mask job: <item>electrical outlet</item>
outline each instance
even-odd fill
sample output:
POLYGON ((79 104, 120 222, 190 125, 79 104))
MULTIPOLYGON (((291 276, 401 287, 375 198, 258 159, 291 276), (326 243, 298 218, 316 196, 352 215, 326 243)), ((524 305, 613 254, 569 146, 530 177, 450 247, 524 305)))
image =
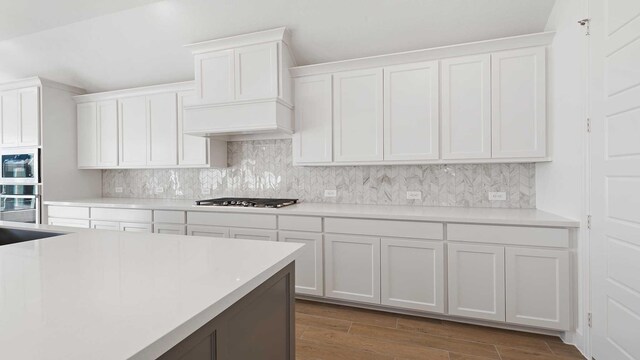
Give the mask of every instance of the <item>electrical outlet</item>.
POLYGON ((422 191, 407 191, 406 194, 406 199, 411 200, 421 200, 422 195, 421 192, 422 191))
POLYGON ((337 195, 337 190, 325 190, 324 193, 324 197, 336 197, 337 195))
POLYGON ((209 195, 211 192, 212 191, 208 188, 203 188, 202 190, 201 188, 201 193, 204 195, 209 195))
POLYGON ((155 193, 163 193, 164 191, 165 190, 161 187, 156 187, 155 189, 155 193))
POLYGON ((488 195, 489 200, 492 201, 506 201, 506 193, 504 192, 489 192, 488 195))
POLYGON ((121 187, 115 187, 115 192, 117 193, 121 193, 123 192, 123 188, 121 187))

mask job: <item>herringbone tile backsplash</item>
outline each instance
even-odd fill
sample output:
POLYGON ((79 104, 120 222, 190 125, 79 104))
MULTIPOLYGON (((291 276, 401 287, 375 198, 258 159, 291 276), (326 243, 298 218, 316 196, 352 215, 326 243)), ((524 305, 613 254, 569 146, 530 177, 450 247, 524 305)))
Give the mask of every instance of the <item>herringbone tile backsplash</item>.
POLYGON ((259 140, 261 141, 228 142, 228 155, 229 167, 224 169, 169 169, 147 170, 103 170, 103 197, 197 199, 226 196, 298 198, 306 202, 328 202, 354 204, 388 204, 434 206, 531 208, 535 208, 535 165, 530 163, 514 164, 438 165, 353 166, 327 167, 292 167, 291 140, 259 140), (507 193, 507 201, 488 201, 488 193, 492 191, 503 191, 507 193), (406 200, 406 191, 421 191, 423 200, 406 200), (324 189, 337 190, 337 197, 324 197, 324 189), (124 191, 120 194, 115 192, 115 187, 122 187, 124 191))

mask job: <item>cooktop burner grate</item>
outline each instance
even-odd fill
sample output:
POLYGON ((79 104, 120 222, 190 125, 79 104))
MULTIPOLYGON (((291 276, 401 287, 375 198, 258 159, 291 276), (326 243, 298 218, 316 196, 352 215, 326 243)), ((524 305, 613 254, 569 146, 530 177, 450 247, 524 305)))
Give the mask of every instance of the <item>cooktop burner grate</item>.
POLYGON ((220 198, 200 200, 195 201, 195 204, 199 206, 229 206, 252 207, 278 208, 294 204, 298 202, 298 199, 284 199, 262 198, 237 198, 227 197, 225 198, 220 198))

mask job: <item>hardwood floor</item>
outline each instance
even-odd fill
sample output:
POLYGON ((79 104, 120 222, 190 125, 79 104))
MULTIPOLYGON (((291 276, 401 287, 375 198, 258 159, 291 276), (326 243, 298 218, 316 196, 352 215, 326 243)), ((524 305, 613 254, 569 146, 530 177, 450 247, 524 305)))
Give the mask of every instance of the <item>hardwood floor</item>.
POLYGON ((558 338, 549 336, 497 329, 438 320, 421 318, 299 300, 296 303, 296 360, 478 360, 556 360, 585 359, 575 347, 565 344, 558 338))

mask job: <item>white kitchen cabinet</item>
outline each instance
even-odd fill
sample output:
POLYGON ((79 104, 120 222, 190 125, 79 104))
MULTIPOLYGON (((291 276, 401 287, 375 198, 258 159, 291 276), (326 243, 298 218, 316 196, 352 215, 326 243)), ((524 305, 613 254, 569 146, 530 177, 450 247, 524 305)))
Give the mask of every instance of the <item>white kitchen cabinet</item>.
POLYGON ((277 241, 277 231, 273 230, 256 229, 230 228, 229 231, 229 237, 239 239, 257 240, 270 241, 277 241))
POLYGON ((186 235, 186 229, 185 225, 173 224, 163 224, 155 223, 153 226, 153 231, 154 233, 163 234, 182 235, 186 235))
POLYGON ((0 94, 1 98, 1 104, 0 131, 1 129, 0 138, 0 145, 5 146, 17 146, 18 136, 19 106, 18 93, 17 89, 16 90, 6 91, 0 94))
POLYGON ((134 97, 124 98, 119 100, 119 112, 118 116, 119 124, 119 165, 126 167, 142 167, 147 165, 147 156, 148 147, 147 143, 148 133, 147 104, 145 95, 134 97))
POLYGON ((75 219, 61 218, 57 218, 49 217, 47 223, 48 225, 68 227, 81 228, 90 228, 90 220, 75 219))
POLYGON ((120 222, 119 225, 119 229, 120 231, 131 232, 140 232, 151 233, 152 231, 152 224, 144 223, 136 223, 124 222, 120 222))
POLYGON ((195 62, 196 94, 199 103, 213 104, 233 101, 235 97, 234 70, 234 52, 231 48, 231 50, 203 53, 194 56, 195 62))
POLYGON ((442 242, 388 238, 382 238, 381 243, 381 304, 402 308, 439 313, 444 313, 444 258, 442 242))
POLYGON ((187 235, 194 236, 218 237, 223 238, 229 238, 229 228, 225 227, 217 226, 209 226, 191 225, 187 225, 187 235))
POLYGON ((0 146, 6 147, 23 146, 37 146, 40 142, 40 120, 39 91, 38 87, 29 87, 24 89, 11 90, 0 93, 1 102, 0 123, 1 128, 0 139, 0 146))
POLYGON ((179 165, 197 165, 206 166, 208 163, 208 155, 209 138, 183 134, 184 114, 184 106, 192 101, 195 96, 193 91, 186 91, 177 94, 178 114, 178 161, 179 165))
MULTIPOLYGON (((92 139, 97 139, 96 154, 96 165, 104 167, 114 167, 118 165, 118 112, 116 100, 101 101, 96 103, 96 134, 92 139)), ((82 105, 86 104, 79 104, 78 108, 82 105)))
POLYGON ((384 67, 384 160, 435 160, 439 158, 439 73, 437 61, 427 62, 384 67))
POLYGON ((442 133, 442 159, 491 159, 491 58, 488 54, 441 60, 441 111, 442 133))
POLYGON ((376 304, 380 304, 380 238, 346 235, 326 234, 325 239, 325 296, 331 298, 376 304))
POLYGON ((110 221, 92 220, 90 226, 92 229, 105 230, 112 230, 119 231, 120 229, 120 223, 115 221, 110 221))
POLYGON ((546 90, 545 47, 536 47, 495 53, 491 54, 492 98, 492 158, 529 158, 546 156, 546 90))
POLYGON ((304 244, 302 251, 295 261, 295 279, 296 293, 309 295, 320 296, 324 296, 323 275, 323 242, 321 233, 296 232, 290 231, 280 231, 278 237, 279 241, 284 242, 291 242, 304 244))
POLYGON ((177 101, 176 92, 150 95, 146 97, 147 103, 147 122, 148 134, 147 143, 147 165, 154 166, 164 166, 177 165, 177 101))
POLYGON ((296 103, 295 108, 295 129, 292 142, 294 163, 301 164, 330 163, 332 159, 332 144, 333 140, 332 123, 332 75, 318 75, 299 78, 295 80, 296 103))
POLYGON ((570 305, 569 252, 565 250, 537 249, 514 247, 506 247, 505 252, 506 284, 506 321, 509 323, 560 330, 570 330, 570 305))
POLYGON ((486 320, 505 321, 505 280, 504 247, 500 246, 460 244, 448 244, 448 276, 449 314, 453 315, 486 320))
POLYGON ((383 73, 382 69, 369 69, 337 73, 333 75, 333 107, 334 161, 339 162, 355 162, 378 161, 383 160, 383 73))
POLYGON ((78 167, 93 167, 97 165, 97 148, 96 144, 97 138, 97 110, 95 102, 89 102, 85 103, 77 104, 77 155, 78 167))
POLYGON ((278 46, 276 42, 270 43, 260 44, 236 48, 234 52, 235 58, 234 70, 235 84, 235 100, 252 100, 266 98, 274 98, 278 96, 278 46))

